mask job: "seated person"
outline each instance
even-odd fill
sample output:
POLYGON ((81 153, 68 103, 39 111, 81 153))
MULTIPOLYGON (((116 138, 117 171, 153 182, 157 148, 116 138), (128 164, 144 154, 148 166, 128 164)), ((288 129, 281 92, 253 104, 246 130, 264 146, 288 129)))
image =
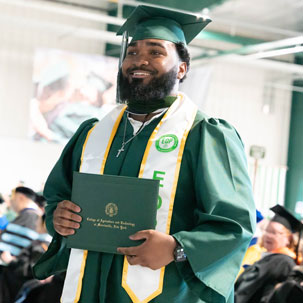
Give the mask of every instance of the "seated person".
POLYGON ((37 223, 38 220, 41 215, 41 211, 38 206, 36 202, 36 193, 32 189, 25 187, 17 187, 13 192, 10 201, 12 209, 17 213, 17 217, 6 226, 2 233, 0 237, 0 256, 2 263, 7 264, 20 254, 21 250, 26 247, 30 246, 33 240, 37 239, 38 235, 36 231, 37 223))
POLYGON ((1 193, 0 194, 0 231, 4 229, 7 225, 9 221, 8 220, 6 216, 5 217, 6 208, 6 204, 4 199, 1 193))
POLYGON ((275 216, 271 219, 266 228, 262 240, 264 248, 267 250, 263 255, 261 259, 245 269, 245 270, 239 277, 235 285, 235 303, 245 303, 266 302, 268 294, 273 290, 276 284, 285 280, 296 264, 295 260, 298 260, 298 256, 296 253, 296 249, 294 233, 298 231, 302 228, 303 224, 298 220, 282 206, 278 205, 270 209, 275 212, 275 216))
POLYGON ((51 276, 44 280, 37 280, 35 279, 25 282, 18 294, 14 302, 15 303, 60 303, 60 300, 63 288, 64 281, 65 277, 65 273, 62 273, 51 276))
POLYGON ((287 279, 283 282, 276 285, 274 289, 270 295, 268 297, 268 301, 267 299, 266 303, 289 303, 287 302, 296 303, 302 303, 303 301, 303 265, 299 266, 295 266, 294 268, 287 279))
POLYGON ((45 212, 46 201, 43 195, 39 193, 36 193, 35 202, 37 205, 39 210, 40 210, 42 216, 45 212))
POLYGON ((260 259, 261 259, 262 255, 266 250, 263 245, 262 236, 264 230, 267 224, 267 220, 265 219, 264 218, 260 211, 256 210, 256 218, 257 222, 256 229, 254 236, 251 241, 243 259, 241 268, 238 275, 242 274, 245 268, 251 265, 260 259))
POLYGON ((45 215, 44 215, 38 219, 37 226, 37 231, 38 235, 37 239, 31 242, 31 245, 21 250, 20 254, 16 257, 6 266, 0 266, 0 303, 4 303, 15 302, 15 298, 18 292, 24 283, 29 280, 33 280, 32 268, 33 264, 35 264, 42 254, 46 251, 51 240, 51 236, 47 235, 45 224, 45 215))

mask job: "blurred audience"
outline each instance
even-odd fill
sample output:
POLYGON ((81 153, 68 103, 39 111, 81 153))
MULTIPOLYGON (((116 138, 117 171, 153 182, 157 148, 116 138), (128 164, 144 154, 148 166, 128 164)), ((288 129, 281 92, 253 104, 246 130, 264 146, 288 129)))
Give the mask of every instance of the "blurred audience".
POLYGON ((253 238, 250 243, 243 260, 242 262, 242 266, 239 272, 238 277, 241 273, 242 274, 245 269, 246 268, 254 263, 260 259, 261 259, 262 255, 266 250, 263 245, 262 241, 262 237, 264 232, 264 230, 268 222, 267 219, 265 219, 260 211, 256 210, 256 222, 257 220, 256 230, 253 238))
POLYGON ((239 277, 235 285, 235 303, 268 303, 269 298, 274 290, 277 284, 286 280, 296 264, 300 262, 302 258, 298 251, 299 242, 295 235, 298 231, 302 230, 303 224, 298 220, 282 206, 278 205, 270 209, 276 214, 267 225, 261 240, 260 246, 265 248, 266 252, 262 253, 262 258, 246 268, 239 277))
POLYGON ((42 215, 45 213, 46 200, 45 199, 42 195, 43 194, 36 193, 36 196, 34 201, 37 205, 42 215))
MULTIPOLYGON (((299 258, 300 265, 295 266, 290 273, 286 280, 276 285, 273 290, 269 295, 266 303, 303 303, 303 263, 301 257, 301 263, 299 258)), ((302 225, 299 233, 298 240, 298 246, 297 246, 299 254, 296 255, 303 256, 303 245, 302 241, 300 242, 301 235, 303 232, 302 225)))
POLYGON ((8 223, 14 219, 17 215, 13 210, 11 207, 10 203, 10 199, 8 195, 6 195, 0 194, 0 233, 5 229, 8 223))
POLYGON ((290 274, 284 282, 277 284, 272 292, 268 297, 267 303, 303 303, 303 265, 294 267, 290 274))
MULTIPOLYGON (((10 200, 8 196, 0 195, 0 230, 3 230, 0 236, 0 255, 2 263, 0 267, 0 303, 59 303, 64 281, 64 273, 53 276, 43 281, 33 279, 32 267, 43 254, 51 241, 51 237, 47 233, 45 226, 45 221, 44 209, 46 202, 43 196, 24 186, 19 186, 13 191, 10 200)), ((251 242, 243 261, 243 269, 240 273, 235 285, 235 303, 296 303, 303 302, 303 263, 299 265, 302 261, 303 245, 299 249, 301 232, 303 232, 303 224, 282 206, 278 205, 270 209, 276 214, 270 221, 264 219, 261 213, 257 211, 257 232, 251 242)))
POLYGON ((62 291, 65 273, 59 274, 42 281, 34 279, 32 272, 32 267, 43 254, 51 241, 51 237, 46 231, 44 210, 46 203, 42 193, 37 193, 23 184, 20 184, 13 190, 11 195, 0 195, 0 303, 59 303, 62 291))
POLYGON ((0 254, 1 258, 0 273, 0 303, 59 303, 64 281, 64 273, 50 277, 48 279, 41 281, 34 279, 32 272, 32 267, 43 254, 51 241, 51 236, 46 233, 44 209, 46 202, 44 198, 41 194, 36 193, 31 189, 22 185, 13 190, 11 197, 5 196, 0 196, 0 222, 3 230, 0 237, 0 254))
POLYGON ((23 286, 18 294, 14 303, 60 303, 60 300, 63 288, 64 281, 65 277, 65 273, 61 273, 50 277, 45 280, 37 280, 35 279, 25 282, 23 286))
POLYGON ((51 240, 51 238, 47 233, 45 225, 45 215, 38 218, 37 223, 36 231, 38 235, 36 239, 32 241, 30 245, 22 249, 19 255, 13 258, 6 266, 2 265, 0 268, 0 303, 6 303, 15 302, 16 295, 20 290, 25 282, 33 279, 32 268, 33 264, 37 261, 46 250, 51 240))
POLYGON ((7 224, 0 237, 0 256, 2 263, 6 264, 12 261, 17 256, 20 254, 22 249, 31 245, 32 241, 37 239, 38 235, 36 231, 38 219, 44 213, 37 204, 37 194, 32 189, 22 186, 16 188, 13 192, 10 201, 11 206, 17 215, 17 216, 14 220, 7 224))

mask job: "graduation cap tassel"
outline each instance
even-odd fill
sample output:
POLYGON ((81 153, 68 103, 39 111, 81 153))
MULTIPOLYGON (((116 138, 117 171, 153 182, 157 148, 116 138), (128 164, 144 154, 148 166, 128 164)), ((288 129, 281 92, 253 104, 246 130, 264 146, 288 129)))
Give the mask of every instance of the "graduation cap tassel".
POLYGON ((118 69, 117 82, 117 88, 116 99, 116 103, 121 103, 120 97, 120 93, 119 82, 121 75, 121 70, 123 61, 126 55, 126 53, 128 45, 128 40, 129 36, 128 31, 126 31, 123 33, 121 49, 120 53, 118 69))
POLYGON ((121 68, 123 61, 126 55, 126 51, 128 46, 128 40, 129 36, 128 31, 126 31, 123 33, 122 42, 120 55, 119 62, 119 69, 121 68))

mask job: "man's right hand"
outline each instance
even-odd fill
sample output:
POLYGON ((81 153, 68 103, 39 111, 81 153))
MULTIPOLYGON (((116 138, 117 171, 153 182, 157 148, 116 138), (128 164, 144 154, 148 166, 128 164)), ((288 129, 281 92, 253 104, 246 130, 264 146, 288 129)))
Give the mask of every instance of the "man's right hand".
POLYGON ((75 229, 78 229, 80 226, 79 222, 83 221, 81 216, 76 214, 77 213, 81 211, 80 207, 73 203, 73 202, 66 200, 63 201, 59 202, 56 209, 53 214, 53 222, 54 228, 56 232, 63 236, 66 236, 71 235, 75 233, 75 229))

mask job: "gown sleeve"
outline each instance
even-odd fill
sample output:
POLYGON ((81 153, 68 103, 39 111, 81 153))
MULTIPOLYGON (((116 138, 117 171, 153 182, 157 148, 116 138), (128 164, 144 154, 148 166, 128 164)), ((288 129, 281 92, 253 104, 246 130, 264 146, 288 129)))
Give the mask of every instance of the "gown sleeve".
POLYGON ((57 206, 57 204, 63 200, 71 200, 72 180, 73 171, 78 171, 80 166, 80 160, 83 146, 88 132, 98 120, 94 118, 86 121, 81 124, 77 131, 66 145, 59 159, 52 170, 46 182, 43 194, 47 202, 45 210, 46 216, 46 226, 49 233, 53 238, 46 252, 38 261, 33 268, 33 271, 36 278, 43 279, 53 274, 66 270, 69 257, 69 249, 66 248, 66 239, 54 231, 53 222, 53 213, 57 206))
POLYGON ((211 118, 205 118, 194 126, 187 140, 187 152, 184 156, 190 164, 192 170, 196 202, 194 227, 192 230, 176 232, 173 236, 183 247, 189 261, 176 263, 179 272, 183 277, 191 290, 195 292, 199 298, 204 299, 208 298, 209 302, 228 302, 233 294, 234 282, 241 266, 241 262, 255 229, 256 221, 256 213, 250 181, 247 171, 247 164, 242 141, 234 128, 225 121, 211 118))

